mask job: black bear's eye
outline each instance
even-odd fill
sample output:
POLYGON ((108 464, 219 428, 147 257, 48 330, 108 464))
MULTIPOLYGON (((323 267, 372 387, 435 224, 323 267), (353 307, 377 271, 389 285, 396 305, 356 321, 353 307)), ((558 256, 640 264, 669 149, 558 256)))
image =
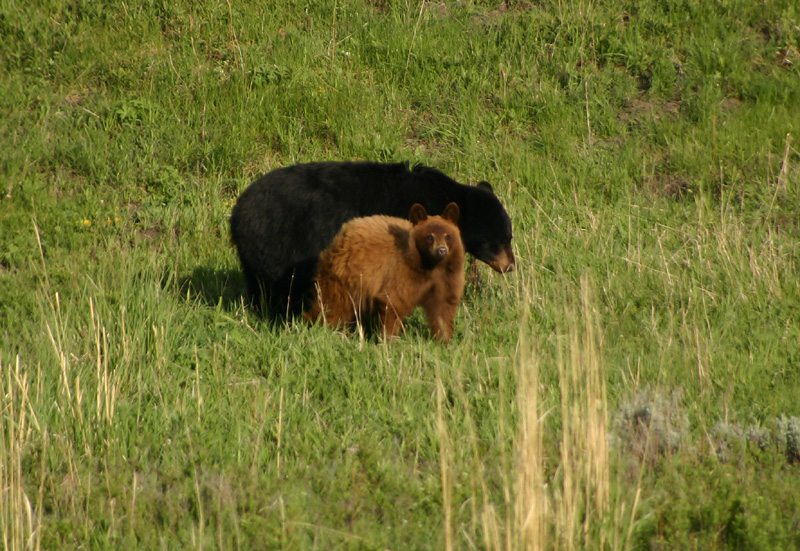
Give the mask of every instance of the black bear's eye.
POLYGON ((451 239, 451 236, 448 234, 447 235, 446 233, 445 238, 448 243, 451 239))
POLYGON ((434 236, 431 234, 432 235, 428 235, 427 238, 428 242, 433 243, 434 241, 434 236))

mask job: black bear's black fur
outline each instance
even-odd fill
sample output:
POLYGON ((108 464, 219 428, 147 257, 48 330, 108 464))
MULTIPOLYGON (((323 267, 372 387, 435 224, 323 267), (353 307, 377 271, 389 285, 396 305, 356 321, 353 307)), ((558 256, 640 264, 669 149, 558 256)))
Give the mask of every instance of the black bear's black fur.
POLYGON ((302 311, 304 297, 310 289, 319 253, 328 246, 343 224, 353 218, 378 214, 406 217, 413 203, 421 203, 428 212, 441 212, 449 202, 457 202, 461 213, 458 223, 466 251, 501 272, 514 270, 515 262, 511 246, 512 232, 510 218, 487 182, 473 186, 461 185, 436 169, 420 165, 411 167, 407 163, 345 162, 317 162, 280 168, 267 173, 246 188, 237 201, 230 218, 232 239, 238 251, 251 300, 257 307, 262 297, 267 299, 266 309, 272 314, 295 313, 302 311))

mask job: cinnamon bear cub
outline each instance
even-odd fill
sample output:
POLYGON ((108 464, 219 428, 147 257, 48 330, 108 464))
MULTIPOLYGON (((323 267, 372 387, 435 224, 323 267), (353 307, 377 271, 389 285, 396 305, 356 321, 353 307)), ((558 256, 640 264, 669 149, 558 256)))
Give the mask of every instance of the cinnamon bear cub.
POLYGON ((331 325, 349 325, 365 316, 377 316, 387 337, 395 336, 402 328, 402 322, 417 305, 422 306, 434 337, 447 343, 452 335, 456 313, 462 296, 464 284, 464 250, 458 226, 459 209, 457 203, 449 203, 441 216, 429 216, 422 204, 413 204, 408 220, 380 215, 358 218, 347 222, 338 233, 330 247, 321 253, 315 279, 317 296, 303 318, 312 323, 322 315, 325 322, 331 325))

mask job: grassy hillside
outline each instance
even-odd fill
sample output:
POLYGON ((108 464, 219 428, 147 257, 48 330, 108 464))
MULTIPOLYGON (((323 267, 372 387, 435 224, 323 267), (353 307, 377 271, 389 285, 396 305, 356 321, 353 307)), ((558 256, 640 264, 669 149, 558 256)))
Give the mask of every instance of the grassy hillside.
POLYGON ((436 2, 337 1, 333 2, 51 2, 0 2, 0 535, 3 549, 559 549, 798 549, 800 545, 800 12, 794 1, 436 2), (480 264, 470 277, 452 343, 433 343, 418 313, 403 337, 390 343, 325 329, 270 324, 243 306, 244 283, 229 239, 228 216, 237 196, 256 176, 279 166, 321 159, 403 160, 435 166, 465 184, 489 180, 512 216, 519 271, 502 277, 480 264))

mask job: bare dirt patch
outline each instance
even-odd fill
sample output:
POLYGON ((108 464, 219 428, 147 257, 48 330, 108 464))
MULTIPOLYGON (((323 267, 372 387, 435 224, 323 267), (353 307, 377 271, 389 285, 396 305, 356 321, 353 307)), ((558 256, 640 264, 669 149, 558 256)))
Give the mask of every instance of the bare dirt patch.
POLYGON ((631 101, 629 105, 622 109, 618 116, 619 120, 629 126, 637 126, 646 121, 658 121, 668 117, 672 117, 677 118, 680 113, 680 105, 678 101, 674 100, 647 100, 642 97, 638 97, 631 101))

